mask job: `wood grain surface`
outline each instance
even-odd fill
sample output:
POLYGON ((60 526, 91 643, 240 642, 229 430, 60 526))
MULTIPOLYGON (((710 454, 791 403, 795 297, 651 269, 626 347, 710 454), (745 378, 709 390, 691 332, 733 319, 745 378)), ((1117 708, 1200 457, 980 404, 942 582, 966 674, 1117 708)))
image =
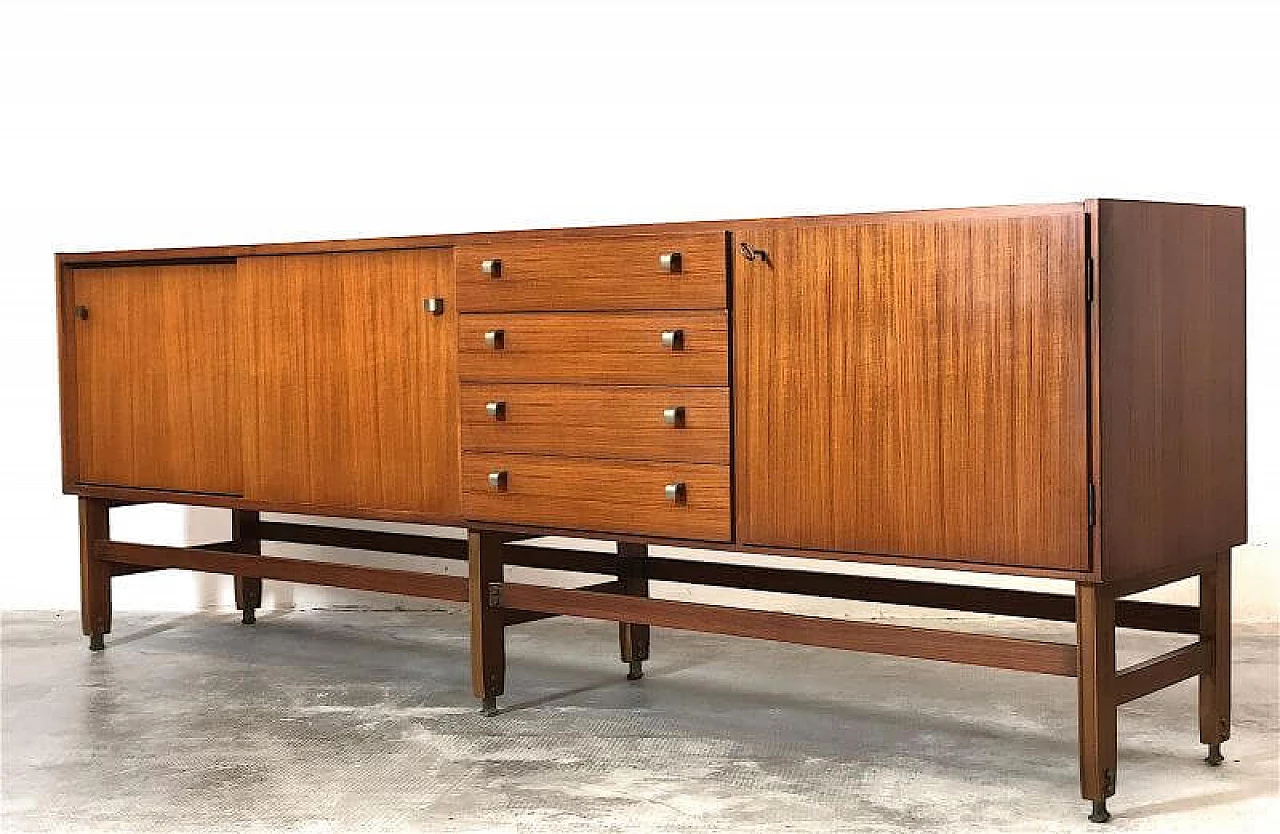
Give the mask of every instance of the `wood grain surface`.
POLYGON ((253 500, 424 513, 440 519, 458 516, 457 388, 454 359, 457 313, 451 302, 452 262, 447 249, 348 254, 246 258, 238 261, 243 367, 253 383, 246 404, 246 497, 253 500), (447 298, 443 316, 425 312, 422 300, 433 295, 447 298))
POLYGON ((1245 224, 1244 209, 1104 200, 1095 203, 1098 227, 1099 461, 1099 525, 1102 573, 1108 580, 1119 580, 1210 557, 1246 540, 1245 311, 1245 224))
POLYGON ((765 232, 737 231, 735 240, 768 252, 768 261, 739 259, 734 269, 736 464, 739 539, 745 543, 918 556, 1045 568, 1088 569, 1084 218, 1083 211, 1036 216, 802 225, 765 232))
POLYGON ((463 449, 642 460, 703 462, 729 465, 729 389, 723 388, 520 384, 512 383, 466 383, 461 387, 461 432, 463 449), (662 418, 665 408, 683 408, 684 420, 676 426, 668 426, 662 418), (485 412, 487 403, 503 402, 502 419, 494 419, 485 412))
POLYGON ((917 219, 937 221, 988 217, 1041 216, 1056 213, 1070 214, 1080 211, 1081 202, 935 209, 834 215, 677 222, 586 227, 551 228, 296 242, 135 250, 95 251, 60 254, 65 264, 98 264, 123 261, 228 258, 262 255, 307 254, 379 250, 416 249, 496 243, 528 243, 557 240, 579 240, 636 235, 708 233, 721 234, 729 224, 739 229, 764 230, 818 221, 855 224, 917 219))
POLYGON ((456 251, 457 300, 462 311, 541 311, 656 309, 718 309, 726 306, 725 238, 723 233, 690 233, 682 234, 646 234, 564 241, 550 240, 460 246, 456 251), (678 272, 664 272, 659 265, 660 254, 679 253, 681 266, 678 272), (495 278, 481 271, 480 262, 491 259, 501 260, 501 274, 495 278))
POLYGON ((69 330, 74 376, 75 453, 75 477, 78 482, 196 492, 233 494, 241 491, 239 371, 235 359, 234 320, 235 266, 226 264, 188 264, 182 265, 79 268, 70 271, 70 308, 62 310, 69 330), (76 318, 74 308, 83 307, 87 317, 76 318))
POLYGON ((463 314, 459 328, 458 355, 459 375, 463 381, 540 382, 727 386, 728 382, 728 324, 725 312, 676 312, 463 314), (662 332, 675 329, 683 331, 683 347, 677 351, 664 347, 660 340, 662 332), (500 329, 504 335, 504 347, 498 351, 486 345, 485 332, 500 329))
POLYGON ((640 533, 714 541, 730 538, 729 467, 705 464, 616 461, 525 455, 464 452, 462 458, 462 496, 464 516, 469 520, 496 520, 522 524, 540 524, 586 531, 640 533), (686 484, 685 501, 677 504, 666 500, 663 487, 675 481, 686 484), (493 490, 486 481, 489 472, 506 472, 506 489, 493 490))

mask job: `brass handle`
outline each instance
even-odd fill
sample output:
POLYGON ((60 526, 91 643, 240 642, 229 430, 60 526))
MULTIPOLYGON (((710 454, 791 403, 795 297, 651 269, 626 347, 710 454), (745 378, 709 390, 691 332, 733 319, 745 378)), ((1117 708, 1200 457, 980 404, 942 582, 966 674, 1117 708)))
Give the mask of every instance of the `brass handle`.
POLYGON ((664 492, 666 499, 673 503, 684 503, 686 496, 686 485, 682 482, 673 482, 665 485, 664 492))
POLYGON ((505 339, 504 331, 500 329, 485 331, 484 338, 487 346, 494 350, 499 350, 504 347, 505 339))
POLYGON ((660 268, 663 272, 670 273, 678 273, 682 271, 682 255, 678 252, 660 254, 659 259, 660 268))
POLYGON ((684 407, 671 407, 663 410, 663 421, 668 426, 679 427, 684 425, 685 417, 685 411, 684 407))
POLYGON ((504 420, 506 412, 506 403, 503 401, 492 401, 486 403, 485 409, 488 417, 495 420, 504 420))
POLYGON ((488 485, 492 490, 501 491, 506 489, 507 481, 507 472, 503 470, 489 472, 487 476, 488 485))
POLYGON ((89 311, 87 306, 79 305, 74 308, 74 313, 77 319, 83 320, 87 320, 89 316, 89 311))
POLYGON ((684 337, 683 330, 678 329, 663 331, 661 334, 661 344, 665 347, 672 350, 680 350, 683 346, 684 337))
POLYGON ((502 261, 499 259, 486 259, 481 261, 480 266, 481 272, 494 278, 500 277, 502 270, 502 261))
POLYGON ((423 300, 424 310, 433 315, 442 315, 444 311, 444 299, 439 297, 430 297, 423 300))

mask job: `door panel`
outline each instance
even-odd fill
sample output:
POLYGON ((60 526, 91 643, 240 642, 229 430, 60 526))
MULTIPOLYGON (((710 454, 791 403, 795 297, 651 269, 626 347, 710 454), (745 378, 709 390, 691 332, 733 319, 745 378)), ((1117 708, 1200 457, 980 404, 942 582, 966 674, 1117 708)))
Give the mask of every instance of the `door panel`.
POLYGON ((240 425, 232 332, 235 268, 232 264, 179 265, 78 268, 71 272, 70 330, 73 340, 75 389, 76 479, 83 483, 208 493, 237 494, 241 487, 240 425))
POLYGON ((739 537, 744 543, 950 559, 980 563, 1074 569, 1088 567, 1084 262, 1083 210, 1037 216, 931 220, 926 217, 741 232, 736 239, 768 252, 768 261, 737 258, 735 279, 736 487, 739 537))
POLYGON ((252 257, 239 260, 241 316, 245 324, 244 362, 254 381, 246 398, 245 490, 247 498, 318 506, 413 512, 438 521, 454 520, 458 514, 457 392, 455 370, 456 309, 451 297, 452 265, 448 249, 312 255, 252 257), (426 312, 424 298, 446 297, 443 314, 426 312))

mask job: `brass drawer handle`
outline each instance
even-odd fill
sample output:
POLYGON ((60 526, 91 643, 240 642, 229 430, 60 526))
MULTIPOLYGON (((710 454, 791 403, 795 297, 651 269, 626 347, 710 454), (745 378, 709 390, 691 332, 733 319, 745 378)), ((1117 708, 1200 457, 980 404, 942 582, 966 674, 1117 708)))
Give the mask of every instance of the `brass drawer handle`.
POLYGON ((497 350, 503 349, 505 342, 505 335, 503 330, 499 329, 486 331, 484 335, 485 343, 490 349, 497 350))
POLYGON ((506 413, 506 403, 503 401, 491 401, 486 403, 485 410, 488 417, 494 420, 501 420, 505 419, 506 413))
POLYGON ((660 254, 659 259, 660 268, 663 272, 670 273, 678 273, 682 271, 682 254, 677 252, 666 253, 660 254))
POLYGON ((671 407, 663 410, 663 421, 667 426, 676 427, 683 427, 685 420, 685 411, 684 407, 671 407))
POLYGON ((680 504, 685 502, 686 498, 686 485, 682 482, 673 482, 665 485, 664 492, 666 498, 670 503, 680 504))
POLYGON ((661 343, 663 347, 673 350, 679 350, 683 348, 684 336, 683 330, 679 329, 674 329, 661 332, 661 343))
POLYGON ((502 261, 499 259, 486 259, 481 261, 480 266, 481 272, 493 278, 497 278, 501 276, 502 270, 502 261))
POLYGON ((444 311, 444 299, 439 297, 431 297, 424 299, 423 305, 425 311, 433 315, 442 315, 444 311))
POLYGON ((507 472, 504 470, 498 470, 488 473, 487 478, 488 484, 491 490, 500 491, 505 491, 507 484, 507 472))

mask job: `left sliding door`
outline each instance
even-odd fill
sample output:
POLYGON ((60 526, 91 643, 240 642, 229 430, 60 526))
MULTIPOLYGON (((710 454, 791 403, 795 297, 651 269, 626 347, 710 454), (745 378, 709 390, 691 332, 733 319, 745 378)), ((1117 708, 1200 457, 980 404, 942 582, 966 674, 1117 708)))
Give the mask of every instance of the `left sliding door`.
POLYGON ((73 267, 64 274, 64 309, 65 361, 70 364, 68 425, 68 474, 75 483, 232 495, 241 492, 242 478, 238 384, 233 330, 235 266, 229 263, 73 267))

